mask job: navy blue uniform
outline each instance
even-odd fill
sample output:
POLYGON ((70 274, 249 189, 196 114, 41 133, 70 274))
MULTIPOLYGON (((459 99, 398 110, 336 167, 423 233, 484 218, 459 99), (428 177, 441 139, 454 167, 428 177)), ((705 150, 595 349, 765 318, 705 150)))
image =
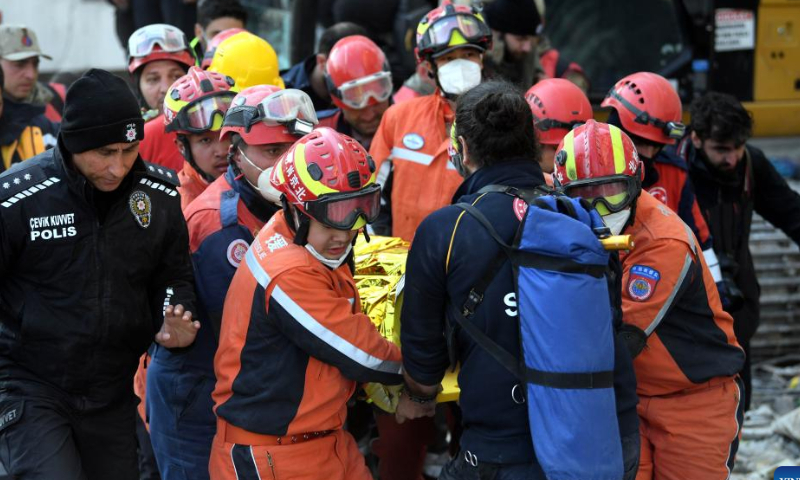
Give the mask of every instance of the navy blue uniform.
MULTIPOLYGON (((449 365, 447 342, 448 324, 456 325, 451 308, 463 305, 469 290, 476 285, 490 263, 499 254, 499 246, 476 220, 458 208, 452 206, 441 209, 428 216, 418 228, 408 259, 401 335, 404 369, 415 381, 427 385, 438 385, 449 365)), ((499 364, 466 333, 457 328, 454 343, 461 368, 459 379, 464 429, 460 447, 477 457, 479 463, 511 465, 536 464, 528 421, 527 407, 513 402, 512 389, 520 382, 499 364)), ((529 188, 545 184, 539 164, 529 160, 520 160, 482 168, 466 179, 455 195, 456 201, 471 203, 490 219, 500 236, 510 245, 520 223, 510 196, 499 194, 477 195, 482 187, 492 184, 529 188)), ((506 263, 486 290, 484 299, 471 320, 493 340, 514 355, 521 356, 514 279, 510 264, 506 263)), ((635 378, 629 354, 622 344, 617 344, 615 383, 621 436, 638 438, 638 421, 636 410, 635 378)), ((538 464, 523 469, 526 476, 537 472, 544 478, 538 464)), ((563 301, 570 301, 571 293, 565 292, 563 301)))

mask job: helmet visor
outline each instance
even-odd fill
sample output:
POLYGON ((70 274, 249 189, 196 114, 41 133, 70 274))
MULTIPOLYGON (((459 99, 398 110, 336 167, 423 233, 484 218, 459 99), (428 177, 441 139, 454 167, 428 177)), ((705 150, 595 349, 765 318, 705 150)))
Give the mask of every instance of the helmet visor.
POLYGON ((420 40, 419 45, 419 50, 442 48, 455 45, 450 45, 453 34, 457 31, 469 44, 481 38, 491 35, 491 32, 486 24, 473 15, 467 14, 456 14, 444 17, 435 21, 425 32, 420 40))
POLYGON ((200 133, 221 128, 223 119, 231 104, 234 94, 232 92, 224 94, 216 95, 202 98, 191 103, 182 109, 176 118, 177 130, 187 131, 191 133, 200 133), (219 116, 219 121, 214 122, 217 115, 219 116))
POLYGON ((567 196, 574 198, 582 198, 588 201, 602 215, 619 212, 630 206, 637 193, 638 187, 636 178, 626 175, 617 175, 599 179, 591 179, 572 182, 562 188, 567 196))
POLYGON ((183 32, 177 28, 167 25, 153 24, 155 25, 149 25, 138 30, 129 38, 128 47, 128 52, 130 57, 142 57, 152 53, 154 46, 158 45, 164 52, 177 52, 188 49, 183 32))
POLYGON ((324 195, 317 200, 306 204, 306 211, 316 220, 330 227, 341 230, 348 230, 353 229, 360 217, 364 217, 367 223, 375 222, 380 211, 380 185, 373 184, 357 192, 345 194, 324 195))
POLYGON ((341 101, 347 106, 353 109, 362 109, 369 105, 370 99, 380 102, 386 101, 390 96, 393 89, 393 85, 391 73, 387 71, 383 71, 345 83, 338 89, 341 101))
POLYGON ((318 121, 311 99, 306 93, 296 89, 285 89, 274 93, 266 97, 257 106, 258 114, 253 120, 254 122, 260 120, 271 126, 289 123, 295 120, 302 120, 316 125, 318 121))

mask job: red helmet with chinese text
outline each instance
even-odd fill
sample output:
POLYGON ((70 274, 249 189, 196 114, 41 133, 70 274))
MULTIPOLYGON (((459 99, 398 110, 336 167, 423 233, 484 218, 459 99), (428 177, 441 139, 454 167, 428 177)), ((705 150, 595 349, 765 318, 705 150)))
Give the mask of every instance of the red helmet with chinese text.
POLYGON ((326 65, 325 81, 334 104, 340 108, 360 109, 388 100, 393 90, 393 85, 389 64, 383 51, 376 44, 366 37, 358 35, 341 38, 332 48, 327 58, 326 65))
POLYGON ((442 5, 428 12, 419 23, 417 27, 415 55, 419 63, 425 60, 431 61, 435 58, 458 48, 471 47, 483 52, 491 48, 492 42, 492 33, 485 21, 479 9, 464 5, 453 5, 450 0, 444 0, 442 5))
POLYGON ((357 230, 376 219, 380 210, 380 187, 376 182, 376 165, 365 149, 355 140, 330 128, 321 127, 297 141, 281 158, 271 173, 271 185, 283 194, 285 201, 307 216, 330 227, 341 230, 357 230))
POLYGON ((226 39, 238 33, 246 31, 245 29, 239 28, 229 28, 216 34, 209 43, 205 51, 201 64, 201 68, 208 69, 212 62, 213 58, 218 46, 226 39))
POLYGON ((130 74, 134 74, 137 70, 146 64, 154 61, 163 60, 175 61, 187 69, 195 64, 195 59, 182 31, 175 26, 164 24, 152 24, 137 29, 128 39, 128 69, 130 74))
POLYGON ((312 101, 305 92, 294 89, 284 89, 271 85, 259 85, 244 89, 237 94, 226 114, 220 135, 222 139, 233 133, 239 134, 247 145, 263 145, 277 143, 293 143, 306 134, 310 133, 318 122, 312 101))
POLYGON ((525 97, 532 111, 534 119, 534 126, 540 143, 550 145, 558 145, 566 134, 576 126, 594 117, 591 105, 584 92, 574 84, 567 79, 553 78, 539 81, 526 92, 525 97))
POLYGON ((631 134, 659 144, 672 144, 685 134, 686 128, 682 121, 682 107, 680 98, 668 80, 657 74, 649 72, 639 72, 627 76, 617 82, 604 99, 600 106, 614 108, 619 116, 621 124, 625 130, 631 134))
POLYGON ((642 165, 632 141, 620 128, 591 120, 567 133, 558 147, 555 159, 554 184, 562 189, 569 197, 583 197, 602 215, 619 212, 631 206, 640 195, 643 172, 642 165))
POLYGON ((176 81, 167 92, 164 101, 164 120, 166 132, 176 132, 185 134, 219 130, 222 126, 224 117, 238 91, 232 78, 221 74, 205 71, 197 67, 191 67, 188 73, 176 81))

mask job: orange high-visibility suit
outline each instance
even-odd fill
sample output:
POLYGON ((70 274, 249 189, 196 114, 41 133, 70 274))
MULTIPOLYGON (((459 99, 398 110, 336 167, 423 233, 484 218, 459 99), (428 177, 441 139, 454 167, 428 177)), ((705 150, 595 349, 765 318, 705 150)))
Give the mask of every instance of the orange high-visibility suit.
POLYGON ((370 154, 378 164, 378 182, 385 186, 387 178, 391 174, 391 192, 390 196, 392 225, 392 235, 411 241, 418 226, 428 214, 451 203, 454 194, 463 180, 449 160, 447 149, 449 142, 449 127, 454 119, 454 113, 446 100, 438 91, 433 94, 416 98, 391 106, 385 113, 371 143, 370 154))
POLYGON ((219 345, 215 358, 216 388, 213 395, 219 423, 212 447, 210 470, 212 480, 284 478, 299 479, 372 479, 352 436, 342 429, 346 416, 346 404, 359 382, 402 383, 400 350, 381 336, 368 317, 361 312, 360 301, 350 268, 346 263, 333 271, 314 258, 307 249, 296 244, 282 212, 278 212, 258 234, 233 278, 225 301, 219 345))
POLYGON ((727 479, 733 464, 743 419, 742 384, 737 375, 744 363, 744 353, 734 337, 732 318, 722 309, 716 287, 691 229, 672 211, 643 190, 637 202, 634 223, 622 233, 632 235, 635 246, 631 252, 621 255, 623 271, 622 296, 623 321, 641 328, 649 336, 644 350, 634 360, 638 386, 641 441, 641 457, 637 480, 727 479))

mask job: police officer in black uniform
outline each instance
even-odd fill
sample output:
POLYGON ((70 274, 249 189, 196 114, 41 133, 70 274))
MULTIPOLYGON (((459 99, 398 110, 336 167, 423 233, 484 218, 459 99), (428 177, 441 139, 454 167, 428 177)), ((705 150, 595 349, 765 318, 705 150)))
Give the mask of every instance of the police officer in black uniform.
POLYGON ((0 175, 0 461, 15 479, 138 479, 133 378, 138 359, 154 340, 167 348, 187 347, 193 342, 200 323, 192 319, 194 292, 186 225, 181 212, 175 172, 144 162, 138 155, 138 145, 143 136, 143 123, 135 98, 123 80, 103 70, 90 70, 68 90, 58 146, 14 167, 0 175))

